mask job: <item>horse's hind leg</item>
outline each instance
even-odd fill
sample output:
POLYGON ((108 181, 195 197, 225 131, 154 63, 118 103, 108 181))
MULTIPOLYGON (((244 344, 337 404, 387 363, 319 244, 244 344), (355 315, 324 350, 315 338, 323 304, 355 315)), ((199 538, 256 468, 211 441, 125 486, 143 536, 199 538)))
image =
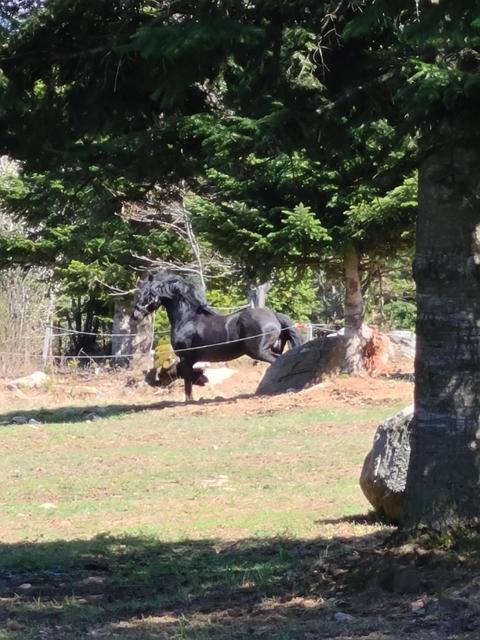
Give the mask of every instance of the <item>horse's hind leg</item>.
POLYGON ((276 360, 281 354, 276 352, 272 350, 272 346, 267 348, 259 349, 258 350, 254 349, 247 349, 247 355, 254 359, 271 363, 275 362, 276 360))
POLYGON ((247 337, 245 340, 245 353, 252 358, 270 363, 273 363, 281 354, 275 346, 278 341, 281 340, 281 336, 273 335, 271 331, 270 334, 250 339, 247 337))
POLYGON ((286 337, 282 335, 275 343, 272 348, 274 354, 278 356, 282 354, 286 345, 287 341, 286 337))

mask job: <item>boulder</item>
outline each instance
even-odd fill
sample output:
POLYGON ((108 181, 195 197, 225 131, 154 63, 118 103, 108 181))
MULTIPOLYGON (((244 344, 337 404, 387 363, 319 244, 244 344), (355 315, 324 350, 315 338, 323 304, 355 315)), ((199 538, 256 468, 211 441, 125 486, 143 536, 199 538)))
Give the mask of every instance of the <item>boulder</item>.
POLYGON ((298 391, 318 383, 326 376, 339 373, 345 353, 344 338, 337 333, 323 338, 318 338, 286 352, 275 361, 267 370, 256 391, 257 395, 271 395, 293 391, 298 391))
POLYGON ((392 345, 393 355, 412 359, 415 357, 416 341, 416 336, 414 332, 407 330, 396 330, 388 333, 388 336, 392 345))
POLYGON ((360 485, 363 492, 378 514, 393 523, 398 523, 403 511, 406 481, 410 455, 410 434, 413 417, 413 405, 404 409, 378 426, 374 438, 373 447, 366 457, 363 466, 360 478, 360 485))
POLYGON ((48 375, 41 371, 36 371, 31 374, 11 381, 7 384, 7 388, 12 390, 16 390, 20 388, 40 388, 45 387, 49 380, 48 375))

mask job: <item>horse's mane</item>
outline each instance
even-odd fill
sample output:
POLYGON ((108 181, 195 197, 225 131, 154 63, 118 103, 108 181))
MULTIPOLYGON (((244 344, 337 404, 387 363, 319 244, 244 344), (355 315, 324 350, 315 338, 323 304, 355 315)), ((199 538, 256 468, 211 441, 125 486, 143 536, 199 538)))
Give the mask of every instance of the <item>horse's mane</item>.
POLYGON ((163 273, 159 273, 154 276, 154 283, 158 283, 164 288, 171 291, 174 285, 177 292, 180 291, 180 295, 184 298, 186 302, 192 306, 197 310, 209 315, 221 315, 209 305, 202 290, 201 290, 193 284, 188 282, 183 278, 179 276, 174 276, 163 273))

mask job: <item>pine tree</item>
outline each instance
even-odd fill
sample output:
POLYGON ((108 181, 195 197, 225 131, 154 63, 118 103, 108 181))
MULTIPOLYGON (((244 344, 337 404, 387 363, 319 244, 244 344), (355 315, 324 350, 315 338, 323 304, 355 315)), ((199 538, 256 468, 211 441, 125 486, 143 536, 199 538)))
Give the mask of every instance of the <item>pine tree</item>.
POLYGON ((480 96, 480 2, 464 0, 433 0, 418 2, 377 0, 362 3, 364 11, 347 24, 343 35, 358 42, 369 43, 371 55, 378 61, 379 94, 385 104, 392 93, 403 112, 405 121, 420 135, 419 206, 416 255, 414 265, 418 304, 415 403, 415 416, 412 437, 412 453, 407 485, 406 512, 402 526, 409 529, 425 526, 431 529, 443 529, 477 522, 480 514, 478 448, 478 418, 480 411, 480 371, 478 357, 480 315, 478 279, 480 211, 478 195, 478 178, 480 167, 480 148, 476 125, 480 96), (388 50, 379 44, 389 42, 388 50))

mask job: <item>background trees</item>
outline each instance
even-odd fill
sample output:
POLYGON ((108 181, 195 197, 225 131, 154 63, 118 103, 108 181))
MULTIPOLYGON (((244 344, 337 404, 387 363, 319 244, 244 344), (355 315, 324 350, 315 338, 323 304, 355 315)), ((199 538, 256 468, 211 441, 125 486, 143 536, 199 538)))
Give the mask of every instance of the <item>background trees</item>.
POLYGON ((212 113, 198 114, 187 120, 184 130, 188 140, 197 138, 201 143, 203 166, 196 195, 192 197, 190 205, 199 229, 214 243, 243 263, 251 271, 268 275, 287 266, 324 268, 331 271, 343 264, 345 287, 345 325, 353 347, 347 355, 346 369, 353 371, 361 366, 358 347, 364 312, 360 269, 371 260, 394 252, 411 244, 413 222, 416 211, 415 137, 410 130, 399 125, 402 116, 391 99, 385 108, 374 108, 363 122, 356 116, 359 106, 357 99, 346 100, 342 92, 349 83, 358 82, 358 73, 373 72, 355 63, 350 71, 344 67, 350 61, 363 58, 373 68, 357 42, 342 46, 337 56, 324 54, 325 44, 313 55, 318 35, 325 29, 325 7, 312 3, 298 5, 277 3, 266 8, 259 4, 242 19, 264 26, 261 37, 248 43, 240 55, 231 57, 217 83, 221 107, 212 113))
MULTIPOLYGON (((134 285, 136 270, 152 266, 152 260, 167 264, 191 261, 191 249, 167 225, 170 209, 184 197, 206 253, 219 252, 236 264, 235 279, 245 291, 248 282, 271 277, 275 281, 271 300, 301 320, 315 310, 316 274, 321 267, 335 281, 344 255, 368 256, 382 234, 385 255, 399 239, 394 227, 410 224, 415 207, 415 179, 410 177, 414 140, 396 132, 385 116, 363 127, 348 125, 348 111, 330 118, 334 87, 329 87, 325 71, 312 57, 328 4, 272 2, 268 6, 237 1, 213 2, 84 2, 53 0, 10 10, 9 20, 1 24, 3 41, 1 108, 3 149, 22 161, 22 175, 3 184, 2 197, 10 212, 28 222, 29 233, 3 239, 1 264, 33 263, 51 265, 71 303, 62 308, 72 326, 92 329, 113 313, 109 285, 129 291, 134 285), (153 193, 158 214, 145 220, 129 216, 131 210, 151 207, 153 193), (389 244, 385 241, 386 229, 391 229, 389 244)), ((347 304, 353 324, 364 311, 347 304)), ((360 291, 359 275, 355 272, 355 290, 360 291)), ((344 68, 341 60, 332 78, 344 68)))

